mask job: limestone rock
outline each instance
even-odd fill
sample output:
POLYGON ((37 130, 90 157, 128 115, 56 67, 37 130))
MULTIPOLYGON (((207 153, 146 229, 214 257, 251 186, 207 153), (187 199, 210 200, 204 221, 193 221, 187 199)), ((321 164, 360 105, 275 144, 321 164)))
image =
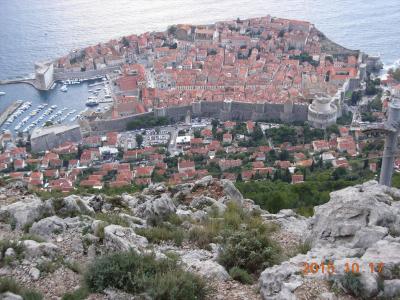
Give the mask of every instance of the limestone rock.
POLYGON ((136 234, 133 229, 124 227, 117 225, 110 225, 104 228, 104 242, 105 248, 109 251, 126 251, 133 250, 139 253, 143 251, 146 246, 147 248, 148 242, 146 238, 136 234))
POLYGON ((353 247, 356 248, 367 248, 374 244, 378 241, 384 238, 388 233, 388 228, 377 226, 373 226, 369 227, 361 228, 361 229, 355 233, 353 241, 353 247))
POLYGON ((14 249, 12 248, 7 248, 4 254, 5 259, 6 258, 14 258, 16 257, 16 253, 14 249))
POLYGON ((188 270, 192 272, 195 272, 204 277, 210 280, 225 281, 230 279, 229 275, 225 268, 213 260, 213 254, 207 251, 203 250, 195 250, 188 252, 181 256, 182 262, 186 265, 188 270))
POLYGON ((88 202, 89 206, 92 207, 95 212, 100 212, 102 209, 104 202, 104 201, 101 195, 95 195, 91 197, 88 202))
POLYGON ((392 280, 385 280, 384 283, 384 296, 389 299, 390 298, 400 297, 400 279, 396 279, 392 280))
POLYGON ((16 229, 22 229, 26 225, 30 225, 35 221, 41 219, 46 213, 46 205, 38 198, 33 196, 0 208, 0 222, 14 222, 16 229))
POLYGON ((0 294, 0 299, 5 300, 23 300, 23 298, 21 296, 14 294, 10 292, 8 292, 0 294))
POLYGON ((198 209, 211 208, 215 208, 221 213, 223 213, 225 211, 226 207, 225 205, 210 197, 209 197, 202 195, 200 196, 198 196, 194 197, 190 204, 191 207, 198 209))
POLYGON ((209 186, 212 182, 213 181, 213 177, 210 175, 208 176, 206 176, 196 181, 195 181, 194 185, 194 189, 198 188, 199 187, 205 187, 209 186))
POLYGON ((89 206, 89 201, 86 201, 81 197, 77 195, 71 195, 69 196, 64 198, 62 202, 62 207, 61 207, 59 212, 62 214, 69 215, 79 215, 81 214, 92 215, 94 214, 94 210, 93 208, 89 206))
POLYGON ((59 248, 55 245, 51 243, 39 243, 35 241, 31 240, 22 241, 22 245, 23 243, 25 249, 24 253, 26 258, 35 258, 39 257, 44 256, 52 258, 56 257, 59 253, 59 248))
POLYGON ((385 266, 396 265, 400 265, 400 242, 395 239, 385 239, 380 241, 379 241, 369 248, 365 252, 361 259, 368 262, 381 262, 385 264, 385 266))
POLYGON ((29 274, 34 281, 38 280, 40 277, 40 270, 34 267, 29 270, 29 274))
POLYGON ((244 199, 241 193, 240 192, 230 180, 224 179, 220 181, 221 182, 225 195, 232 201, 241 206, 243 205, 243 201, 244 199))
POLYGON ((45 218, 39 221, 34 223, 30 229, 30 233, 34 234, 48 238, 49 237, 54 233, 59 233, 63 232, 66 228, 67 226, 64 220, 61 218, 57 216, 53 216, 51 217, 45 218))
POLYGON ((175 213, 176 209, 175 205, 170 197, 166 194, 162 194, 160 197, 154 198, 149 199, 140 205, 135 209, 135 213, 147 220, 159 219, 163 219, 167 218, 170 214, 175 213))
POLYGON ((379 185, 376 182, 372 181, 362 185, 351 187, 331 193, 331 200, 325 204, 315 208, 315 214, 311 224, 310 238, 314 245, 321 243, 327 243, 346 244, 354 246, 368 247, 384 234, 385 230, 377 228, 376 226, 384 227, 390 230, 400 230, 400 211, 392 206, 393 200, 386 187, 379 185), (368 232, 374 236, 367 238, 368 232))

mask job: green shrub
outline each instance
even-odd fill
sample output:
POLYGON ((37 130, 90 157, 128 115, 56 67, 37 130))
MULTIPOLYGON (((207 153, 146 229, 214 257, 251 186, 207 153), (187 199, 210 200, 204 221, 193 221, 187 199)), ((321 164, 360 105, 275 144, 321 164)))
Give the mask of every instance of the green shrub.
POLYGON ((19 285, 13 278, 0 278, 0 294, 2 293, 9 292, 22 296, 23 300, 42 300, 43 296, 39 293, 33 290, 24 288, 19 285))
POLYGON ((177 246, 181 245, 185 237, 185 233, 182 229, 175 226, 162 225, 162 226, 151 227, 145 228, 140 228, 136 229, 136 233, 147 238, 151 243, 159 243, 163 241, 173 241, 177 246))
POLYGON ((103 221, 108 223, 125 227, 129 227, 129 223, 127 220, 116 214, 110 213, 96 213, 95 218, 95 219, 103 221))
POLYGON ((200 248, 204 249, 208 249, 209 248, 209 244, 212 243, 215 237, 219 232, 219 230, 217 231, 214 226, 210 226, 210 224, 206 224, 205 226, 199 226, 192 228, 189 232, 189 241, 193 242, 194 243, 200 248))
POLYGON ((24 290, 21 295, 23 298, 23 300, 42 300, 43 298, 42 294, 33 290, 24 290))
POLYGON ((37 267, 41 273, 45 273, 47 274, 54 273, 60 266, 59 262, 57 261, 53 261, 45 260, 41 262, 37 265, 37 267))
POLYGON ((74 272, 78 274, 81 274, 82 272, 82 268, 81 264, 77 261, 73 260, 63 260, 63 265, 68 268, 74 272))
POLYGON ((100 292, 107 288, 116 288, 128 293, 134 294, 147 293, 154 299, 166 300, 171 299, 179 300, 194 299, 204 299, 208 291, 207 287, 200 277, 184 271, 178 266, 176 261, 166 259, 156 260, 154 256, 150 255, 140 255, 134 252, 127 252, 123 253, 118 253, 102 257, 95 261, 88 269, 84 277, 87 285, 91 292, 100 292))
POLYGON ((359 297, 361 296, 363 289, 362 283, 361 283, 360 279, 360 275, 359 273, 347 272, 345 275, 340 278, 340 282, 342 285, 346 290, 348 292, 354 296, 359 297))
POLYGON ((247 271, 237 267, 234 267, 229 270, 229 273, 232 278, 233 279, 240 282, 244 284, 251 284, 253 283, 253 279, 252 277, 247 271))
POLYGON ((86 289, 88 288, 84 286, 72 292, 67 293, 63 295, 62 300, 83 300, 87 298, 89 294, 90 294, 88 289, 86 289))
POLYGON ((35 241, 39 243, 45 242, 47 241, 43 238, 39 236, 34 234, 29 234, 28 233, 24 234, 21 238, 21 240, 31 240, 35 241))
POLYGON ((310 243, 308 242, 302 242, 304 243, 300 243, 297 247, 297 253, 304 254, 305 254, 309 251, 312 249, 310 248, 312 248, 310 243))
POLYGON ((17 282, 12 278, 1 278, 0 281, 0 293, 11 292, 16 294, 20 294, 21 292, 21 288, 17 282))
POLYGON ((0 266, 10 263, 14 258, 5 257, 5 253, 7 249, 11 248, 14 249, 16 255, 15 259, 19 260, 23 259, 24 255, 24 246, 20 243, 14 242, 16 241, 5 240, 1 240, 0 243, 0 257, 3 259, 0 259, 0 266))
POLYGON ((222 246, 222 250, 218 258, 219 262, 228 269, 235 267, 239 267, 251 273, 258 273, 266 268, 271 266, 279 262, 279 254, 280 250, 276 243, 270 240, 266 234, 261 232, 256 229, 252 229, 250 230, 242 230, 234 232, 227 236, 222 246))

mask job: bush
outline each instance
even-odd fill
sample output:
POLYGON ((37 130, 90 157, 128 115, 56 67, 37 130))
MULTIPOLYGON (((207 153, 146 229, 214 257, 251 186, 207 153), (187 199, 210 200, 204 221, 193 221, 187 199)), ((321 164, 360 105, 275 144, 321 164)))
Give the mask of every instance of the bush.
POLYGON ((88 287, 80 287, 80 288, 74 291, 75 292, 66 293, 62 298, 62 300, 83 300, 87 298, 90 293, 89 292, 87 288, 88 287))
POLYGON ((234 267, 229 270, 229 273, 232 278, 233 279, 240 282, 244 284, 251 284, 253 283, 253 279, 252 277, 247 271, 237 267, 234 267))
POLYGON ((47 241, 43 238, 37 235, 33 234, 27 234, 29 233, 25 234, 21 237, 21 240, 31 240, 35 241, 39 243, 45 242, 47 241))
POLYGON ((140 228, 136 229, 136 233, 147 238, 151 243, 159 243, 163 241, 173 241, 177 246, 181 245, 185 237, 185 232, 181 229, 175 226, 160 225, 162 226, 151 227, 147 228, 140 228))
POLYGON ((50 273, 54 273, 60 266, 60 265, 59 261, 43 260, 45 261, 43 261, 37 265, 37 267, 41 273, 50 274, 50 273))
POLYGON ((3 293, 9 292, 22 296, 23 300, 42 300, 43 296, 39 293, 35 291, 30 289, 26 289, 22 287, 12 278, 0 278, 0 294, 3 293))
POLYGON ((178 266, 176 261, 167 259, 156 260, 153 255, 140 255, 134 252, 127 252, 123 253, 118 253, 102 257, 95 261, 88 269, 84 277, 87 285, 91 292, 100 292, 107 288, 115 288, 131 294, 147 293, 154 299, 166 300, 171 299, 181 300, 188 299, 204 299, 208 292, 206 285, 200 277, 184 271, 178 266))
POLYGON ((96 213, 95 218, 95 219, 100 220, 106 222, 110 224, 119 225, 125 227, 129 227, 129 222, 125 219, 116 214, 110 213, 96 213))
POLYGON ((228 269, 235 267, 241 268, 251 273, 258 273, 266 268, 271 266, 279 262, 279 248, 277 244, 270 240, 266 234, 256 229, 249 230, 242 230, 231 233, 228 237, 226 237, 222 247, 222 250, 218 258, 219 262, 228 269))
POLYGON ((358 273, 349 272, 344 275, 344 276, 340 278, 340 282, 347 292, 352 294, 353 296, 360 297, 362 293, 363 288, 362 284, 360 280, 360 274, 358 273))
POLYGON ((6 240, 1 240, 0 243, 0 267, 5 264, 11 263, 10 262, 10 258, 9 257, 5 257, 5 253, 7 249, 11 248, 15 251, 16 257, 17 260, 21 260, 24 256, 23 251, 24 253, 24 246, 21 244, 14 241, 6 240))
POLYGON ((312 248, 310 243, 309 242, 305 242, 300 244, 297 246, 298 253, 302 254, 306 254, 307 252, 311 250, 311 248, 312 248))

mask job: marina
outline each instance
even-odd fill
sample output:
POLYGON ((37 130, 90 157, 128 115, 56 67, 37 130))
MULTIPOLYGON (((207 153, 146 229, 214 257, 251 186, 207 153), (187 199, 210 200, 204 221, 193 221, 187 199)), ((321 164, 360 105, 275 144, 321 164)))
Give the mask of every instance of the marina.
POLYGON ((22 102, 24 101, 18 100, 13 102, 1 113, 0 118, 0 126, 4 124, 9 117, 10 116, 24 103, 22 102))
POLYGON ((30 85, 24 84, 9 84, 2 86, 3 95, 0 102, 0 111, 4 111, 0 116, 0 131, 10 130, 14 135, 30 133, 33 129, 53 124, 70 124, 80 119, 82 112, 89 111, 100 112, 111 107, 110 103, 113 101, 107 81, 102 77, 94 81, 83 82, 76 80, 71 80, 57 83, 54 88, 47 91, 39 91, 30 85), (90 107, 85 104, 89 100, 93 100, 96 104, 90 107), (17 103, 14 99, 23 99, 17 103), (60 89, 65 85, 66 91, 60 89), (96 83, 95 87, 88 86, 96 83))

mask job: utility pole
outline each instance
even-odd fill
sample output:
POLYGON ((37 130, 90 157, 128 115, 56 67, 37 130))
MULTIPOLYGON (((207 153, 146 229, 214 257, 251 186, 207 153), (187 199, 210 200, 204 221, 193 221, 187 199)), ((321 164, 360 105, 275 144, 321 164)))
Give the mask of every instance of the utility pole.
POLYGON ((383 156, 379 183, 387 186, 391 186, 394 165, 395 157, 397 151, 398 145, 398 137, 400 130, 400 98, 395 95, 389 105, 388 118, 385 124, 385 130, 386 134, 384 150, 383 156))

